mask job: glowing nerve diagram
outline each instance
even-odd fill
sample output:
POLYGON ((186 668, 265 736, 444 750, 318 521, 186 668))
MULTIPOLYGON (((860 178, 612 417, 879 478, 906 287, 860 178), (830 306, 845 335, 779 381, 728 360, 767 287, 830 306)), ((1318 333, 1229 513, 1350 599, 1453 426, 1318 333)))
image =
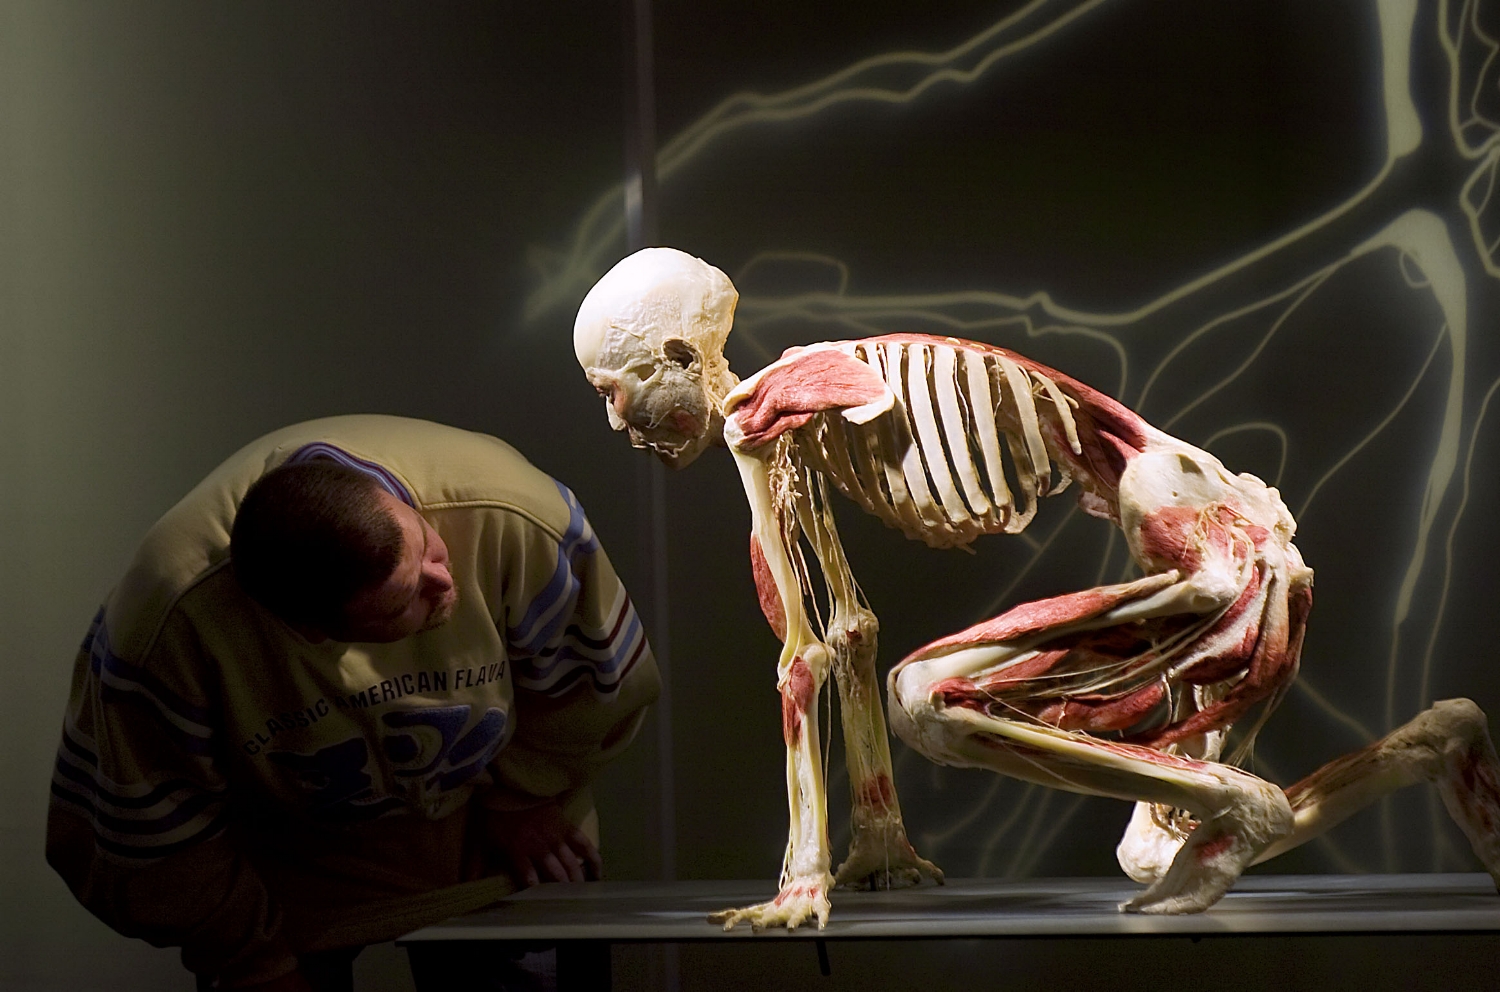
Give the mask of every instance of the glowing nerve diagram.
POLYGON ((1442 700, 1370 745, 1331 762, 1285 790, 1235 766, 1295 677, 1312 595, 1312 573, 1292 543, 1296 525, 1277 491, 1250 474, 1232 474, 1212 455, 1160 431, 1105 394, 1006 349, 950 337, 899 333, 794 347, 741 383, 722 354, 739 296, 722 271, 674 248, 647 248, 622 260, 587 293, 575 323, 575 355, 604 401, 611 426, 677 468, 721 442, 733 453, 752 512, 751 561, 762 610, 783 645, 778 670, 791 823, 779 894, 770 902, 715 914, 724 927, 825 925, 833 886, 888 888, 942 879, 942 872, 912 849, 902 821, 875 674, 877 623, 846 561, 829 502, 834 489, 902 534, 936 548, 968 547, 980 535, 1021 533, 1041 498, 1076 484, 1081 509, 1120 527, 1140 578, 1023 604, 922 647, 895 665, 887 681, 892 728, 908 746, 940 764, 987 769, 1043 786, 1138 803, 1116 853, 1123 870, 1148 886, 1121 909, 1168 914, 1205 911, 1227 892, 1245 868, 1303 843, 1398 787, 1429 781, 1489 872, 1500 884, 1500 768, 1483 713, 1469 699, 1442 700), (831 669, 838 685, 852 802, 850 853, 832 873, 817 702, 831 669), (1230 726, 1244 718, 1249 728, 1231 754, 1222 754, 1230 726), (821 575, 826 615, 812 585, 821 575))

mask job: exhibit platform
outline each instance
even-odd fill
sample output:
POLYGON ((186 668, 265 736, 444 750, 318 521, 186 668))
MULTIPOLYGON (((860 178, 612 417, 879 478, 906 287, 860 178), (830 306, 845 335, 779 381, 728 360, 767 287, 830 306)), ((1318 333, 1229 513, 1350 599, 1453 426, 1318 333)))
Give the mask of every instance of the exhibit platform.
POLYGON ((1127 879, 1098 877, 1015 880, 968 879, 887 892, 834 892, 832 916, 827 928, 770 929, 757 933, 743 925, 727 932, 705 919, 712 911, 764 901, 776 894, 768 881, 609 882, 543 885, 518 893, 492 907, 410 933, 397 943, 490 941, 532 946, 557 945, 559 988, 609 988, 609 949, 617 944, 753 941, 815 941, 826 970, 826 944, 843 941, 971 939, 975 938, 1238 937, 1302 935, 1443 934, 1500 933, 1500 896, 1486 873, 1365 875, 1249 875, 1207 913, 1178 916, 1154 916, 1120 913, 1117 906, 1142 889, 1127 879))

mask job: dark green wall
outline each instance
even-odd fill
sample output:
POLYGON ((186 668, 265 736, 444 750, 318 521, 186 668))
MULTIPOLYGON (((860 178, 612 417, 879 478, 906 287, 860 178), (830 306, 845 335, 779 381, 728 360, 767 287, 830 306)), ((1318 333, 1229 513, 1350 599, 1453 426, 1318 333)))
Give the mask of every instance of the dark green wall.
MULTIPOLYGON (((1304 680, 1264 733, 1254 769, 1285 784, 1440 698, 1461 693, 1500 713, 1490 628, 1500 536, 1485 511, 1500 497, 1500 447, 1486 399, 1500 372, 1489 177, 1500 120, 1481 33, 1498 34, 1490 4, 1468 25, 1436 3, 1154 3, 704 4, 664 0, 655 5, 661 240, 703 256, 734 277, 744 297, 730 360, 745 375, 790 344, 896 329, 960 333, 1017 349, 1113 393, 1163 427, 1278 485, 1301 522, 1299 546, 1319 575, 1304 680), (875 56, 956 51, 936 79, 931 64, 875 56)), ((578 492, 621 571, 648 603, 643 460, 612 434, 571 357, 571 313, 594 278, 625 251, 618 189, 624 157, 620 12, 613 3, 273 4, 0 0, 0 547, 9 617, 1 626, 0 989, 187 988, 173 956, 114 936, 80 910, 40 859, 46 791, 74 646, 143 531, 221 457, 265 430, 318 415, 369 410, 419 416, 503 435, 578 492)), ((667 482, 677 872, 688 877, 775 877, 786 819, 772 636, 758 615, 744 554, 748 514, 727 455, 717 451, 667 482)), ((982 542, 976 556, 926 551, 851 513, 841 519, 854 567, 883 623, 883 662, 1019 600, 1113 580, 1124 565, 1120 543, 1063 497, 1023 537, 982 542)), ((954 875, 1109 873, 1127 808, 934 767, 897 746, 898 783, 916 842, 954 875)), ((1471 870, 1477 866, 1430 796, 1414 791, 1269 866, 1271 871, 1471 870)), ((655 877, 660 864, 655 724, 603 790, 607 853, 615 877, 655 877)))

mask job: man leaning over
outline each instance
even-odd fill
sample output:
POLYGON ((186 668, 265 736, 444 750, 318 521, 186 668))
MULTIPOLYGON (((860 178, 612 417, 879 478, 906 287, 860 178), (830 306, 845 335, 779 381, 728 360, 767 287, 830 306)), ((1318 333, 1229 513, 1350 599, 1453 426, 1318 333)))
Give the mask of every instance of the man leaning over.
POLYGON ((355 949, 485 904, 523 884, 597 877, 600 867, 588 782, 630 742, 658 688, 658 675, 638 617, 573 494, 496 438, 393 416, 336 417, 290 427, 251 443, 227 461, 156 523, 94 621, 79 652, 52 787, 46 856, 84 905, 120 933, 181 949, 186 968, 227 988, 314 989, 331 960, 345 977, 355 949))

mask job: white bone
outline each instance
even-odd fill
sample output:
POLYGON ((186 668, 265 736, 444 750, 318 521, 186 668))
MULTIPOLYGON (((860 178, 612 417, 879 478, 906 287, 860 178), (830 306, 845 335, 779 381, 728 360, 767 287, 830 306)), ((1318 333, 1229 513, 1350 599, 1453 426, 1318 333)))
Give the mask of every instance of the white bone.
MULTIPOLYGON (((819 446, 817 452, 820 462, 842 491, 868 512, 878 516, 882 515, 876 501, 884 501, 877 488, 873 494, 867 486, 868 477, 862 477, 855 465, 856 458, 851 454, 851 432, 859 428, 846 426, 843 417, 826 418, 822 431, 818 435, 819 446)), ((861 455, 857 460, 863 465, 868 466, 868 459, 861 455)))
POLYGON ((1007 528, 1014 511, 1014 503, 1005 477, 995 418, 996 400, 991 392, 988 366, 981 357, 966 354, 963 361, 970 400, 972 416, 996 513, 996 521, 1002 529, 1007 528))
POLYGON ((1050 481, 1050 463, 1040 429, 1030 379, 1026 372, 1009 359, 999 357, 997 362, 1010 388, 1010 396, 1015 406, 1020 426, 1021 439, 1025 443, 1026 461, 1034 480, 1027 489, 1037 496, 1047 495, 1050 481))
POLYGON ((931 479, 936 504, 940 506, 946 524, 961 532, 971 518, 955 487, 934 409, 931 387, 936 370, 932 367, 936 359, 934 350, 922 345, 908 345, 903 347, 907 355, 906 383, 908 404, 915 426, 916 443, 914 447, 926 476, 931 479))
POLYGON ((990 504, 981 487, 971 455, 959 390, 957 349, 950 346, 938 345, 933 348, 933 379, 948 455, 956 471, 965 501, 977 518, 990 515, 990 504))
MULTIPOLYGON (((1077 431, 1077 426, 1069 408, 1072 404, 1052 379, 1044 376, 1037 376, 1040 382, 1054 404, 1059 421, 1063 424, 1070 450, 1075 454, 1082 454, 1082 446, 1077 431)), ((1060 488, 1053 492, 1061 492, 1060 488)))
POLYGON ((848 450, 859 485, 871 498, 875 515, 893 527, 900 516, 885 483, 885 473, 881 459, 882 447, 880 439, 882 435, 881 425, 894 423, 897 417, 891 416, 867 425, 860 425, 849 431, 849 445, 848 450))
POLYGON ((914 437, 901 454, 900 470, 914 507, 923 524, 923 530, 951 536, 954 526, 944 515, 929 486, 920 433, 923 414, 917 411, 925 406, 925 417, 930 427, 931 407, 924 403, 919 408, 912 394, 915 379, 925 401, 925 375, 920 371, 921 356, 912 354, 901 344, 887 344, 882 350, 887 381, 896 392, 907 414, 908 428, 914 437), (919 367, 915 372, 910 368, 914 363, 919 367))
POLYGON ((1189 835, 1189 830, 1180 828, 1170 820, 1171 808, 1156 803, 1136 802, 1125 832, 1116 849, 1117 862, 1130 878, 1144 884, 1152 884, 1164 877, 1189 835))
POLYGON ((918 499, 907 487, 906 463, 908 458, 916 457, 903 404, 899 402, 892 416, 881 418, 873 424, 875 431, 865 435, 871 459, 883 476, 885 485, 895 517, 887 522, 899 528, 909 536, 927 534, 927 520, 921 515, 922 507, 918 499))
POLYGON ((580 366, 617 370, 627 367, 624 363, 660 353, 663 342, 676 336, 700 345, 711 372, 723 365, 722 348, 731 328, 738 295, 724 273, 699 259, 672 248, 648 248, 624 258, 599 280, 582 301, 574 326, 574 347, 580 366))
MULTIPOLYGON (((880 397, 867 403, 842 410, 842 418, 853 424, 863 425, 892 410, 896 402, 895 393, 889 387, 880 397)), ((879 373, 879 362, 868 359, 865 347, 857 342, 844 342, 836 346, 844 353, 874 368, 879 373)))
POLYGON ((642 249, 619 262, 591 289, 581 304, 574 326, 574 352, 590 381, 604 398, 612 430, 628 432, 634 446, 651 449, 673 465, 683 466, 695 458, 721 426, 721 402, 736 382, 722 354, 739 294, 719 269, 674 248, 642 249))

